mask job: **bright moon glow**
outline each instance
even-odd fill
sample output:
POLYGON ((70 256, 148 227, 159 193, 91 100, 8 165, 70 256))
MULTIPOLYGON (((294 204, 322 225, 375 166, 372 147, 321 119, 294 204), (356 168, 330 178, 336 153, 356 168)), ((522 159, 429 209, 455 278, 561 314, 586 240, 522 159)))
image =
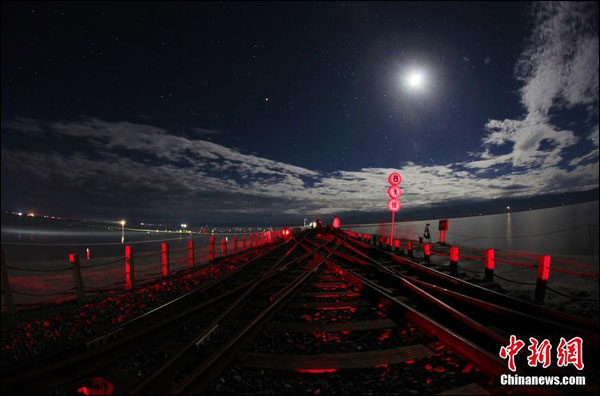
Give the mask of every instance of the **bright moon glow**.
POLYGON ((425 73, 421 70, 411 70, 405 75, 404 80, 405 86, 411 90, 419 90, 423 89, 426 84, 426 77, 425 73))

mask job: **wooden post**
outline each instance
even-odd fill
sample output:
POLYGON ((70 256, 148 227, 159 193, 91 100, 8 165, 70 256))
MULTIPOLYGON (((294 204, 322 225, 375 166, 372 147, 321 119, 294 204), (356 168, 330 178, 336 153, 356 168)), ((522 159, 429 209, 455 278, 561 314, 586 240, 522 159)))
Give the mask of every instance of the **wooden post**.
POLYGON ((485 275, 484 279, 489 282, 493 282, 494 276, 494 249, 487 249, 485 252, 485 275))
POLYGON ((423 246, 424 260, 426 263, 430 263, 431 249, 430 245, 428 244, 426 244, 423 246))
POLYGON ((76 293, 78 301, 81 303, 85 301, 85 296, 82 279, 80 265, 79 255, 73 253, 69 255, 69 260, 71 264, 73 271, 73 276, 76 293))
POLYGON ((398 253, 401 251, 400 244, 400 240, 395 240, 394 243, 395 244, 394 249, 395 252, 398 253))
POLYGON ((233 248, 234 252, 237 252, 238 248, 238 237, 236 234, 233 239, 233 248))
POLYGON ((5 254, 4 249, 1 249, 1 275, 2 295, 7 311, 12 315, 15 311, 15 306, 11 290, 10 284, 10 280, 7 269, 6 265, 5 254))
POLYGON ((458 271, 459 252, 459 248, 456 246, 452 246, 450 249, 450 269, 452 273, 456 274, 458 271))
POLYGON ((191 238, 188 242, 188 265, 190 269, 194 267, 194 260, 195 256, 194 251, 194 242, 191 238))
POLYGON ((135 285, 135 280, 134 257, 134 253, 133 246, 129 245, 125 245, 125 263, 126 269, 125 273, 126 277, 126 290, 130 290, 134 289, 135 285))
POLYGON ((535 294, 535 302, 539 304, 543 304, 544 303, 547 281, 549 277, 550 263, 550 255, 540 255, 538 258, 538 263, 537 280, 535 294))
POLYGON ((243 235, 242 238, 242 248, 245 249, 246 247, 246 235, 243 235))
POLYGON ((166 242, 162 242, 161 248, 162 254, 161 253, 162 271, 163 277, 168 277, 170 274, 170 265, 169 248, 169 244, 166 242))
POLYGON ((412 241, 408 241, 407 244, 407 252, 408 256, 412 258, 413 256, 413 248, 412 241))

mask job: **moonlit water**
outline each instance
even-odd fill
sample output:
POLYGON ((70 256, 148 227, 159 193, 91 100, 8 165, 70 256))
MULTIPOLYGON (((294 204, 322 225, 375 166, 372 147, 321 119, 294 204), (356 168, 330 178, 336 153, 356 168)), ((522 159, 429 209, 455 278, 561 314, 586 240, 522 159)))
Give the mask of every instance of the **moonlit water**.
MULTIPOLYGON (((590 256, 599 254, 599 200, 585 203, 529 211, 492 215, 457 218, 450 218, 447 242, 452 244, 509 250, 527 251, 540 254, 590 256)), ((438 219, 396 223, 394 237, 414 239, 423 234, 425 224, 430 223, 431 238, 435 243, 438 239, 438 219)), ((368 226, 353 226, 349 228, 353 231, 390 236, 390 223, 382 223, 368 226)))
MULTIPOLYGON (((82 258, 86 256, 86 249, 90 250, 91 258, 112 257, 124 255, 124 245, 129 243, 133 243, 136 252, 140 253, 160 250, 160 241, 168 241, 171 249, 179 249, 186 246, 191 235, 184 233, 170 233, 151 230, 144 232, 125 230, 125 243, 121 245, 121 228, 119 224, 112 225, 62 220, 56 220, 23 216, 17 216, 2 214, 2 247, 5 251, 6 260, 12 262, 39 262, 46 261, 67 260, 69 253, 78 253, 82 258), (148 243, 139 243, 144 241, 148 243)), ((209 236, 205 235, 192 235, 198 252, 207 249, 209 236)), ((221 239, 227 237, 228 241, 232 241, 233 235, 220 235, 215 238, 216 246, 215 250, 219 250, 221 239)))
MULTIPOLYGON (((594 201, 574 205, 505 214, 455 218, 450 219, 447 241, 454 244, 506 250, 523 250, 535 253, 585 256, 598 255, 599 201, 594 201)), ((110 231, 106 225, 3 215, 2 220, 2 247, 11 262, 18 262, 67 259, 69 253, 79 253, 83 258, 87 247, 91 250, 92 257, 109 257, 123 255, 123 246, 120 242, 121 229, 116 223, 110 231), (16 242, 21 244, 15 245, 3 242, 16 242), (37 244, 59 244, 51 246, 37 244)), ((156 241, 148 243, 135 244, 136 251, 141 252, 159 249, 159 241, 169 239, 170 246, 174 249, 186 246, 189 235, 158 232, 141 232, 125 231, 125 242, 156 241)), ((414 239, 423 234, 425 224, 430 223, 431 237, 436 242, 438 237, 438 219, 396 223, 395 237, 414 239)), ((389 222, 371 225, 351 226, 352 230, 374 234, 389 235, 390 227, 389 222)), ((197 246, 201 248, 208 246, 208 236, 193 236, 197 246)), ((218 236, 217 246, 223 236, 218 236)))

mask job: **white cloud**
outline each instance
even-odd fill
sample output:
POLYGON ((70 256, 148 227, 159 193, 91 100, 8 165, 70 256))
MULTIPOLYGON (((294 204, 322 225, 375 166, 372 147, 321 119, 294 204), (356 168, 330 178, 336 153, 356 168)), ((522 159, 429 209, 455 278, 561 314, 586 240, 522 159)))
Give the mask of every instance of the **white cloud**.
MULTIPOLYGON (((135 195, 143 198, 139 205, 147 209, 170 211, 185 209, 198 212, 269 214, 275 212, 301 215, 339 213, 350 211, 384 211, 387 198, 387 174, 398 169, 375 167, 324 172, 266 158, 202 139, 205 135, 216 136, 218 131, 196 129, 193 136, 179 136, 164 128, 128 122, 110 122, 93 118, 78 121, 48 122, 19 118, 3 123, 3 128, 41 138, 49 135, 78 140, 81 150, 67 153, 58 151, 33 153, 2 147, 2 175, 18 174, 27 192, 45 183, 62 186, 66 193, 88 191, 108 198, 135 195)), ((536 4, 538 24, 518 63, 517 76, 522 83, 520 94, 525 113, 521 119, 492 119, 487 122, 481 150, 467 161, 429 166, 407 162, 400 166, 404 191, 401 200, 404 207, 416 208, 457 201, 529 196, 591 189, 598 186, 598 126, 589 132, 587 138, 579 140, 575 132, 552 124, 551 110, 583 106, 592 118, 598 115, 598 31, 589 33, 589 21, 582 4, 536 4), (583 142, 589 145, 588 152, 567 162, 566 151, 583 142)))
MULTIPOLYGON (((580 107, 586 108, 590 118, 598 115, 598 42, 597 25, 594 29, 594 3, 535 3, 536 24, 530 39, 517 64, 517 78, 524 83, 520 90, 522 103, 527 112, 522 119, 489 120, 485 127, 486 134, 483 139, 484 151, 475 154, 476 160, 464 165, 469 168, 482 169, 497 165, 506 164, 531 170, 538 168, 544 169, 558 166, 565 158, 566 149, 578 144, 579 139, 574 132, 553 124, 551 117, 551 112, 580 107), (506 144, 511 146, 510 153, 492 155, 493 148, 506 144), (542 143, 546 143, 546 147, 541 147, 542 143)), ((597 145, 597 125, 590 138, 597 145)), ((590 147, 586 158, 593 158, 594 147, 590 147)), ((571 161, 572 165, 582 161, 571 161)))

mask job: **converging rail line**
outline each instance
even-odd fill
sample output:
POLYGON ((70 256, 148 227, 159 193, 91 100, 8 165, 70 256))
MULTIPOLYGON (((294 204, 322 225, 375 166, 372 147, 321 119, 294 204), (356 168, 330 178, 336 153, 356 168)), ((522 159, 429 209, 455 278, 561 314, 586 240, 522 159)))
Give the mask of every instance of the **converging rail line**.
POLYGON ((417 260, 371 245, 340 229, 318 228, 296 233, 245 261, 233 263, 223 259, 220 265, 233 267, 188 293, 153 310, 80 342, 31 360, 2 367, 2 388, 3 392, 30 393, 199 394, 268 393, 275 394, 365 393, 474 394, 499 393, 577 393, 577 387, 502 387, 499 376, 508 372, 506 362, 497 355, 500 348, 507 345, 509 336, 548 338, 579 336, 584 341, 585 369, 580 372, 567 368, 533 369, 518 357, 518 375, 586 375, 586 391, 598 393, 598 324, 509 297, 436 270, 417 260))

